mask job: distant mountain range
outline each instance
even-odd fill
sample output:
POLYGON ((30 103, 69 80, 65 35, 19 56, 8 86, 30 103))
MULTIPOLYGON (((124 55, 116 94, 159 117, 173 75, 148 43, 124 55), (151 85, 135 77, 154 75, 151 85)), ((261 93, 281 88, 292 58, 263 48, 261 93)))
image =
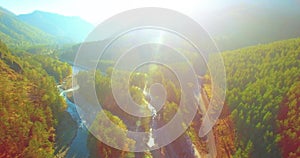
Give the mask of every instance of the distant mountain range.
POLYGON ((42 11, 34 11, 33 13, 27 14, 18 15, 17 18, 22 21, 26 23, 36 27, 47 33, 57 37, 69 39, 73 41, 78 42, 84 41, 85 38, 88 34, 93 28, 94 26, 91 24, 85 21, 79 17, 73 16, 65 16, 53 13, 44 12, 42 11))
POLYGON ((23 22, 18 19, 16 15, 6 9, 0 8, 0 38, 1 40, 9 45, 12 44, 17 45, 38 44, 54 43, 55 41, 55 37, 42 31, 39 29, 23 22))
POLYGON ((56 44, 82 42, 89 32, 93 29, 93 25, 85 21, 78 17, 70 17, 57 14, 44 12, 40 11, 35 11, 29 14, 17 15, 5 9, 0 7, 0 39, 9 45, 22 45, 20 46, 31 44, 56 44))

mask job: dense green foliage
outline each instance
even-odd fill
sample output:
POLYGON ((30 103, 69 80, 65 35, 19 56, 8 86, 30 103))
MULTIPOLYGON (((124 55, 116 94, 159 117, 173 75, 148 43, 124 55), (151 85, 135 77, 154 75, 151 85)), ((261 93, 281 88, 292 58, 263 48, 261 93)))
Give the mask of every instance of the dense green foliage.
POLYGON ((69 68, 60 62, 56 62, 48 57, 44 56, 35 56, 27 54, 17 54, 23 57, 22 58, 12 55, 4 44, 0 42, 0 93, 0 112, 1 116, 0 133, 0 157, 53 157, 54 152, 55 132, 55 127, 57 123, 57 117, 66 109, 66 104, 62 97, 60 97, 55 80, 60 80, 70 74, 69 68))
POLYGON ((296 82, 289 90, 283 101, 279 111, 278 116, 279 131, 282 139, 281 139, 279 143, 281 148, 282 148, 282 155, 285 157, 300 157, 300 104, 300 82, 296 82))
POLYGON ((104 158, 117 157, 125 157, 129 153, 125 151, 126 150, 130 149, 134 146, 136 142, 134 140, 127 138, 127 133, 125 132, 118 132, 118 130, 113 128, 108 128, 108 122, 103 120, 105 114, 114 124, 115 124, 120 128, 127 130, 126 126, 122 120, 118 117, 105 110, 102 110, 97 116, 94 122, 91 127, 92 131, 94 131, 95 135, 89 137, 89 145, 91 149, 95 149, 96 150, 92 150, 92 155, 97 157, 99 156, 104 158), (102 139, 106 139, 105 141, 115 145, 124 150, 119 150, 111 147, 106 144, 101 142, 94 138, 94 136, 98 137, 101 135, 102 139))
POLYGON ((231 115, 235 123, 237 132, 236 153, 235 157, 277 157, 282 153, 278 146, 278 142, 281 140, 281 136, 277 131, 278 127, 276 123, 278 111, 281 103, 292 85, 300 79, 300 39, 292 39, 290 40, 277 42, 266 45, 256 46, 238 50, 231 52, 225 52, 224 54, 225 65, 227 73, 227 80, 228 88, 226 100, 232 111, 231 115))
POLYGON ((54 79, 58 82, 62 82, 62 80, 72 73, 72 69, 71 68, 67 63, 63 63, 58 60, 47 56, 41 55, 36 55, 32 57, 34 61, 35 61, 42 64, 40 65, 49 75, 54 77, 54 79))

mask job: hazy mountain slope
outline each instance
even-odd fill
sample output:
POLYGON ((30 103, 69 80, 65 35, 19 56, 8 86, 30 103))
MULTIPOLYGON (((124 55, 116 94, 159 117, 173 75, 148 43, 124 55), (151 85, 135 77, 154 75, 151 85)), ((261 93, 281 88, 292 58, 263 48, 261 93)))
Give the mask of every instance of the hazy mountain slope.
POLYGON ((45 32, 50 34, 54 36, 66 38, 76 42, 83 41, 89 32, 93 29, 93 25, 89 23, 78 17, 65 16, 53 13, 51 13, 40 11, 35 11, 31 13, 19 15, 18 18, 19 19, 42 30, 45 32))
POLYGON ((7 10, 0 7, 0 38, 1 40, 9 45, 13 44, 16 45, 39 44, 47 44, 54 43, 56 39, 52 36, 40 30, 21 21, 17 19, 15 15, 7 10))
POLYGON ((215 11, 205 13, 204 16, 199 16, 199 21, 212 36, 221 50, 230 50, 252 45, 293 38, 300 36, 300 2, 296 3, 295 1, 269 2, 269 0, 265 0, 261 1, 234 2, 230 5, 215 11))

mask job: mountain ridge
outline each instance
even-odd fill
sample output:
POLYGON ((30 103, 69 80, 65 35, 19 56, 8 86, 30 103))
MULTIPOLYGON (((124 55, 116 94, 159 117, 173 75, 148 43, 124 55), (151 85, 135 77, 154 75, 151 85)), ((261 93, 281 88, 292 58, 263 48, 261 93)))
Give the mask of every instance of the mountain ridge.
POLYGON ((21 14, 17 16, 18 19, 26 23, 36 27, 44 31, 45 32, 54 36, 68 39, 74 42, 82 42, 90 31, 92 30, 94 26, 80 17, 76 16, 67 16, 49 12, 37 10, 31 13, 25 14, 21 14))
POLYGON ((41 44, 46 44, 55 43, 56 38, 49 34, 48 34, 33 26, 27 24, 17 19, 15 14, 4 8, 0 7, 0 36, 1 40, 9 45, 20 45, 41 44))

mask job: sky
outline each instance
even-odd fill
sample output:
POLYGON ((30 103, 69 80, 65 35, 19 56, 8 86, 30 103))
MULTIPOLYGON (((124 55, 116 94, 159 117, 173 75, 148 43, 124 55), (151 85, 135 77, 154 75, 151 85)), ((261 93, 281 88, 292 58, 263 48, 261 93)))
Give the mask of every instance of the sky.
POLYGON ((100 0, 0 0, 0 5, 16 14, 24 14, 32 12, 38 10, 56 13, 68 16, 79 16, 84 19, 93 24, 96 25, 100 23, 104 20, 116 14, 126 10, 142 7, 159 7, 171 9, 178 11, 185 14, 189 16, 197 16, 199 13, 209 11, 229 4, 234 0, 186 0, 182 1, 170 0, 104 0, 106 1, 100 0))
POLYGON ((261 5, 272 5, 276 4, 283 7, 288 3, 290 4, 294 2, 298 6, 300 6, 300 0, 289 0, 285 1, 281 0, 179 0, 114 0, 0 0, 0 5, 16 14, 25 14, 30 13, 37 10, 56 13, 68 16, 78 16, 95 25, 96 25, 107 19, 112 16, 123 11, 143 7, 159 7, 171 9, 175 10, 196 19, 209 13, 232 5, 237 5, 240 3, 249 3, 261 5))

